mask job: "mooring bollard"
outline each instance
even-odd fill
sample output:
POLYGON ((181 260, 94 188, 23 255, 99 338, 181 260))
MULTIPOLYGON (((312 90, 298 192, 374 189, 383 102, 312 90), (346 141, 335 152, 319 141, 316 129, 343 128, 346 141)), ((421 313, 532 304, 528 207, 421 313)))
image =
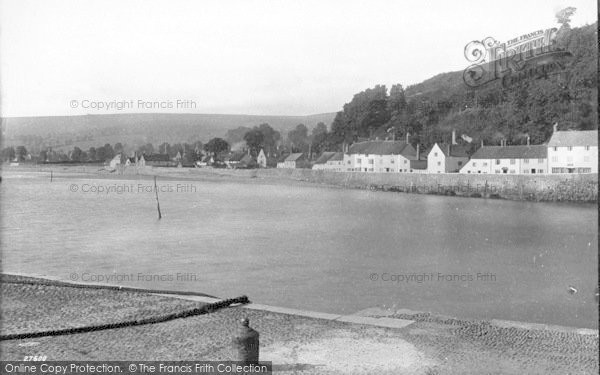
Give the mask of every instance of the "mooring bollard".
POLYGON ((245 364, 256 364, 259 360, 259 333, 255 330, 249 327, 249 318, 245 318, 241 320, 241 325, 237 335, 233 338, 234 348, 237 350, 238 356, 237 360, 245 364))

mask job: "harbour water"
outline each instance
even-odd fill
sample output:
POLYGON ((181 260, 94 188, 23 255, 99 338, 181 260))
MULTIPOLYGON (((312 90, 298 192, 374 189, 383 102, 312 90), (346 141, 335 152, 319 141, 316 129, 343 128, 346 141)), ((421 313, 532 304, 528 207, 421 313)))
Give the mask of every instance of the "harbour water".
POLYGON ((227 298, 245 294, 256 303, 344 314, 375 306, 410 309, 467 318, 513 320, 597 329, 598 313, 594 294, 598 281, 598 214, 596 206, 505 201, 364 191, 270 182, 218 181, 181 181, 159 178, 159 194, 163 220, 157 220, 155 195, 152 180, 132 180, 55 177, 52 183, 46 174, 4 171, 1 185, 1 240, 2 270, 84 282, 102 282, 148 288, 196 291, 227 298))

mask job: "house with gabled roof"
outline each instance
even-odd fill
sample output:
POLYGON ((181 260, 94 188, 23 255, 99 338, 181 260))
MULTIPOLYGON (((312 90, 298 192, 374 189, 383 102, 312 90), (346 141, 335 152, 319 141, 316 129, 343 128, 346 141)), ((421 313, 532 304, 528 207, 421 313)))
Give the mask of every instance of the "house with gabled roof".
POLYGON ((267 158, 265 154, 263 149, 261 149, 257 156, 256 161, 259 167, 262 168, 266 168, 267 166, 267 158))
POLYGON ((516 145, 514 146, 483 146, 475 152, 465 166, 460 169, 460 173, 475 174, 541 174, 548 173, 547 145, 516 145))
POLYGON ((457 173, 468 162, 469 158, 467 152, 467 147, 463 145, 453 144, 435 143, 431 149, 427 154, 427 173, 457 173))
POLYGON ((576 173, 580 174, 589 173, 598 173, 598 130, 582 131, 576 131, 572 130, 564 131, 558 131, 555 124, 553 133, 548 143, 548 161, 549 173, 556 174, 563 174, 576 173))
POLYGON ((337 152, 327 160, 325 164, 325 169, 337 172, 340 172, 345 171, 343 161, 344 163, 344 153, 341 152, 337 152))
POLYGON ((407 142, 401 141, 375 140, 355 143, 349 147, 348 151, 344 154, 343 163, 346 171, 357 172, 377 172, 381 173, 398 172, 410 173, 410 160, 418 159, 416 150, 407 142))
POLYGON ((147 166, 160 167, 169 167, 176 166, 176 164, 171 161, 169 155, 167 154, 152 154, 148 155, 144 155, 145 163, 143 163, 147 166))
POLYGON ((320 156, 314 162, 312 168, 314 170, 322 170, 326 169, 326 164, 329 159, 335 155, 335 152, 322 152, 320 156))
POLYGON ((242 159, 247 154, 244 152, 236 152, 238 153, 233 153, 225 158, 225 163, 228 168, 237 168, 240 163, 242 159))
POLYGON ((303 168, 308 166, 308 161, 304 153, 292 153, 287 156, 283 161, 278 163, 277 168, 286 168, 290 169, 297 168, 303 168))

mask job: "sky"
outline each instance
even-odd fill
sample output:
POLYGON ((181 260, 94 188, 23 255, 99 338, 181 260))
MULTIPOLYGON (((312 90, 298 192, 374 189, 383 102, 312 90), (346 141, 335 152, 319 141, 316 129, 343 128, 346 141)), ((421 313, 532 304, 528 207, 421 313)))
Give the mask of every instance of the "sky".
POLYGON ((540 29, 556 26, 555 12, 568 6, 577 7, 571 27, 594 23, 597 17, 597 5, 595 0, 506 0, 502 1, 394 0, 301 0, 292 1, 278 0, 170 0, 118 1, 0 0, 0 112, 2 117, 72 115, 116 113, 212 113, 268 115, 305 115, 339 111, 356 93, 379 84, 415 84, 442 72, 462 70, 469 65, 463 54, 465 44, 491 36, 502 42, 540 29))

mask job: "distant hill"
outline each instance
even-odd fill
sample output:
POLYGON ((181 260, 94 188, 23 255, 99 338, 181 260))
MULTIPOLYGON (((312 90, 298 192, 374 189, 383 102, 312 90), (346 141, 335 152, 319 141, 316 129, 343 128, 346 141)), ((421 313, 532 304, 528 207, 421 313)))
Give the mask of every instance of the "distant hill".
POLYGON ((320 121, 328 125, 332 122, 335 112, 305 116, 273 116, 206 114, 119 114, 37 117, 10 117, 2 119, 2 147, 24 145, 31 151, 38 151, 42 148, 50 146, 57 150, 62 149, 69 150, 76 146, 84 150, 108 143, 113 144, 120 142, 132 148, 148 143, 156 145, 166 142, 171 143, 200 141, 205 142, 214 137, 224 137, 228 130, 242 126, 251 127, 267 123, 284 134, 302 122, 310 129, 320 121))

